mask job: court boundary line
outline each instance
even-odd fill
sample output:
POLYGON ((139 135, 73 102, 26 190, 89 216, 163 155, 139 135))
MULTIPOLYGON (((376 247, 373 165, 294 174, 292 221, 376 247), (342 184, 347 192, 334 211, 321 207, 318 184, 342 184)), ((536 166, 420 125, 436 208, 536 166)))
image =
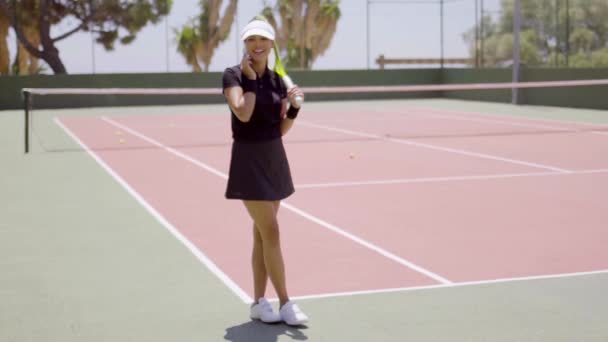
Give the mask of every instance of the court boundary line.
MULTIPOLYGON (((391 110, 381 111, 377 113, 396 115, 396 117, 380 118, 323 119, 329 124, 338 124, 348 122, 358 122, 362 123, 369 122, 383 122, 417 120, 440 119, 444 119, 460 121, 500 125, 540 129, 544 131, 559 133, 603 133, 594 131, 576 129, 545 125, 526 122, 510 122, 503 120, 488 118, 468 118, 469 115, 476 115, 483 116, 483 114, 467 113, 460 115, 453 113, 446 113, 438 111, 434 109, 423 109, 417 106, 414 110, 401 111, 395 110, 391 110)), ((519 131, 514 134, 533 134, 538 133, 538 131, 519 131)), ((489 135, 500 134, 505 132, 491 133, 493 132, 484 132, 481 136, 489 135)), ((445 137, 458 137, 460 136, 445 135, 445 137)), ((502 119, 509 119, 509 116, 502 119)), ((476 136, 474 133, 469 136, 476 136)), ((417 135, 415 138, 419 138, 417 135)))
POLYGON ((235 282, 225 273, 209 258, 189 240, 171 223, 151 205, 116 172, 100 157, 94 152, 68 128, 59 120, 55 117, 54 121, 60 127, 85 150, 96 162, 146 210, 166 229, 180 242, 212 273, 222 281, 238 298, 247 303, 253 302, 253 299, 235 282))
MULTIPOLYGON (((563 128, 540 125, 532 125, 524 123, 525 120, 526 122, 535 121, 542 123, 551 123, 586 126, 591 128, 608 129, 608 124, 598 124, 586 122, 580 122, 554 119, 532 118, 521 116, 516 116, 507 114, 503 115, 485 112, 481 113, 477 112, 470 112, 465 110, 459 111, 434 108, 414 107, 414 113, 418 112, 422 113, 425 112, 429 113, 428 115, 446 118, 448 119, 469 121, 474 122, 492 122, 496 123, 516 126, 533 127, 544 129, 550 129, 556 132, 571 133, 587 133, 604 135, 608 135, 608 132, 597 130, 589 130, 574 128, 563 128), (498 120, 484 119, 466 118, 466 116, 487 116, 508 118, 516 120, 523 119, 521 123, 510 123, 498 120)), ((395 111, 390 113, 398 114, 402 112, 395 111)), ((402 113, 406 114, 410 113, 402 113)))
MULTIPOLYGON (((586 126, 591 128, 608 129, 608 124, 571 121, 567 120, 540 118, 533 118, 522 116, 516 116, 508 114, 503 115, 485 112, 472 112, 464 110, 460 111, 438 108, 413 107, 413 114, 420 112, 425 112, 429 113, 428 115, 446 118, 449 119, 469 121, 474 122, 491 122, 509 125, 529 127, 535 127, 543 129, 551 129, 556 132, 571 133, 587 133, 603 135, 608 135, 608 132, 600 130, 589 130, 574 128, 563 128, 547 126, 531 125, 524 123, 526 120, 527 122, 534 121, 544 123, 576 125, 586 126), (487 119, 466 118, 466 116, 486 116, 508 118, 516 120, 523 119, 521 123, 509 123, 504 121, 487 119)), ((399 114, 399 111, 393 111, 389 113, 399 114)), ((409 113, 401 113, 404 114, 411 114, 409 113)))
MULTIPOLYGON (((422 274, 442 284, 450 284, 453 282, 438 274, 422 267, 406 259, 400 257, 392 253, 341 228, 317 217, 309 213, 290 204, 286 201, 281 201, 281 205, 292 212, 350 240, 379 254, 412 270, 422 274)), ((186 154, 169 147, 123 124, 117 122, 102 115, 102 120, 124 130, 135 136, 161 148, 168 152, 196 165, 213 174, 221 177, 227 180, 228 176, 222 172, 206 164, 195 158, 191 157, 186 154)))
POLYGON ((405 139, 392 138, 374 134, 350 130, 301 121, 300 124, 305 126, 328 130, 358 136, 407 145, 424 148, 465 155, 467 156, 500 161, 537 168, 546 169, 557 172, 564 173, 570 173, 573 171, 567 169, 559 168, 553 166, 529 162, 486 154, 440 146, 430 144, 415 142, 405 139))
MULTIPOLYGON (((608 269, 601 269, 601 270, 578 272, 555 274, 521 277, 501 278, 486 280, 463 282, 455 282, 451 284, 443 284, 429 285, 406 287, 356 291, 328 293, 324 293, 313 295, 295 296, 290 297, 295 300, 310 300, 326 298, 345 297, 364 295, 391 293, 405 292, 451 288, 508 283, 515 282, 532 281, 539 280, 552 279, 571 278, 602 274, 608 274, 608 269)), ((269 302, 277 302, 278 298, 269 298, 269 302)))
POLYGON ((455 113, 448 113, 442 112, 438 110, 432 109, 427 109, 417 108, 410 114, 414 114, 418 113, 425 116, 430 116, 440 118, 463 121, 467 121, 481 123, 491 123, 500 125, 515 126, 534 128, 548 130, 553 130, 559 132, 578 132, 578 130, 571 128, 566 128, 541 124, 536 124, 524 122, 510 122, 502 120, 496 120, 489 118, 472 118, 464 117, 467 115, 459 115, 455 113))
MULTIPOLYGON (((562 119, 558 119, 539 117, 530 117, 521 115, 505 114, 501 114, 484 111, 480 112, 464 110, 456 110, 441 108, 425 107, 415 106, 413 107, 408 107, 408 109, 418 110, 417 109, 432 111, 436 111, 441 112, 446 114, 461 115, 476 115, 497 117, 502 118, 506 118, 521 119, 525 121, 537 121, 547 123, 553 123, 576 124, 580 125, 593 127, 598 128, 608 128, 608 123, 594 123, 582 121, 577 121, 562 119)), ((571 108, 574 110, 580 110, 582 109, 576 108, 571 108)), ((565 107, 555 107, 562 109, 565 107)))
MULTIPOLYGON (((549 126, 542 123, 537 124, 525 121, 519 122, 509 122, 504 119, 517 119, 517 117, 507 116, 502 117, 503 120, 478 117, 480 118, 466 117, 475 115, 484 116, 483 114, 463 112, 460 116, 457 112, 445 112, 434 108, 412 107, 404 107, 404 110, 396 110, 392 109, 374 112, 377 113, 397 115, 397 117, 381 118, 375 118, 327 119, 330 123, 353 122, 379 122, 395 120, 405 121, 414 119, 441 118, 461 121, 465 121, 481 123, 490 123, 499 125, 527 127, 566 133, 571 132, 573 133, 581 131, 571 128, 558 127, 553 125, 549 126)), ((520 132, 524 134, 529 132, 520 132)))
MULTIPOLYGON (((503 278, 487 280, 467 282, 452 282, 432 285, 382 289, 361 291, 341 292, 291 297, 297 300, 305 300, 323 298, 387 293, 446 288, 480 285, 498 283, 502 283, 531 280, 564 278, 608 273, 608 269, 594 271, 545 275, 525 277, 503 278)), ((140 204, 145 205, 146 201, 134 190, 98 156, 94 152, 66 127, 55 118, 56 123, 73 139, 84 148, 87 153, 96 161, 121 185, 133 196, 138 200, 141 198, 140 204)), ((568 171, 569 172, 545 172, 531 173, 531 176, 556 175, 574 173, 601 173, 608 172, 608 169, 598 169, 596 170, 568 171)), ((206 164, 184 154, 179 157, 191 162, 195 162, 201 166, 206 164)), ((208 171, 219 176, 226 175, 211 167, 207 166, 202 168, 208 171), (213 172, 212 170, 216 170, 219 174, 213 172)), ((253 300, 243 291, 248 298, 244 299, 239 296, 244 302, 248 303, 253 300)), ((169 224, 171 224, 158 213, 158 217, 153 214, 157 219, 160 218, 169 224)), ((197 251, 204 255, 199 249, 190 243, 194 249, 191 252, 197 251)), ((164 145, 159 143, 164 150, 173 149, 164 145)), ((276 299, 268 299, 271 301, 276 301, 276 299)), ((182 154, 181 152, 175 150, 173 151, 182 154)), ((127 126, 127 131, 131 130, 127 126)), ((214 265, 211 260, 208 261, 214 265)), ((184 237, 185 241, 189 241, 184 237)), ((102 117, 103 120, 107 119, 102 117)))
MULTIPOLYGON (((378 113, 396 115, 395 117, 391 117, 377 118, 373 117, 367 118, 351 118, 335 119, 337 118, 322 119, 329 124, 334 124, 358 122, 382 122, 415 120, 436 119, 447 119, 459 121, 464 121, 480 123, 486 123, 510 126, 519 126, 553 131, 566 133, 579 131, 573 129, 539 124, 537 125, 524 122, 517 123, 500 120, 495 120, 491 118, 469 118, 462 116, 461 117, 447 113, 436 113, 431 110, 427 109, 416 108, 416 110, 404 112, 387 110, 385 111, 375 112, 378 113)), ((524 131, 516 133, 534 133, 534 131, 529 132, 524 131)))
POLYGON ((463 176, 428 177, 378 180, 343 182, 309 183, 300 184, 294 187, 298 189, 308 189, 321 188, 340 187, 353 186, 376 185, 406 184, 413 183, 425 183, 446 182, 459 181, 478 180, 501 179, 528 177, 560 176, 604 173, 608 173, 608 169, 590 169, 586 170, 580 170, 572 171, 568 173, 552 172, 515 173, 481 175, 463 176))

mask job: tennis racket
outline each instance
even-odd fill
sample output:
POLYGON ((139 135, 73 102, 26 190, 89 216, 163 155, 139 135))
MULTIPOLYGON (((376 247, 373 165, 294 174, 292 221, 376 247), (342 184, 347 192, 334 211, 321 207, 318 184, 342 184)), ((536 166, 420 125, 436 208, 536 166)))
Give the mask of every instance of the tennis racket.
MULTIPOLYGON (((274 43, 275 63, 274 70, 282 79, 286 86, 288 90, 295 86, 294 84, 291 78, 290 78, 282 64, 279 54, 279 50, 276 41, 274 43)), ((295 101, 300 108, 304 100, 303 97, 299 95, 295 97, 295 101)))

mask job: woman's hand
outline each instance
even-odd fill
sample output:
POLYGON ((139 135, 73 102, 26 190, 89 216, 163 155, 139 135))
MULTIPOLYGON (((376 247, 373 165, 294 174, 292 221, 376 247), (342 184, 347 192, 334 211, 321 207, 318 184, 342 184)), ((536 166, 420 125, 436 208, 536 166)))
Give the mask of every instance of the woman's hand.
POLYGON ((301 107, 300 106, 296 100, 296 97, 300 97, 303 101, 304 97, 304 94, 302 90, 296 85, 295 85, 289 89, 288 90, 288 98, 291 106, 297 108, 301 107))
POLYGON ((249 54, 245 53, 241 62, 241 70, 244 76, 251 80, 255 80, 257 77, 257 75, 252 66, 253 64, 252 58, 249 54))

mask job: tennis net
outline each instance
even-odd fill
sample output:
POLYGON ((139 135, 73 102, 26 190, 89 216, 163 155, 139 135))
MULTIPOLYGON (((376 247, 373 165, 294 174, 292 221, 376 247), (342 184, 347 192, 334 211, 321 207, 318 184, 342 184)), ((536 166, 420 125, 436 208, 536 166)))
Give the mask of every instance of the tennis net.
MULTIPOLYGON (((306 97, 305 109, 300 120, 302 128, 288 138, 295 143, 352 140, 353 134, 340 134, 340 130, 362 130, 370 134, 359 135, 360 139, 376 139, 383 137, 409 139, 498 135, 553 134, 605 130, 602 120, 608 115, 605 111, 579 111, 562 109, 574 107, 608 108, 608 79, 588 80, 506 83, 494 83, 327 87, 303 87, 306 97), (520 104, 531 104, 536 106, 520 106, 508 105, 513 91, 517 91, 520 104), (315 125, 337 128, 332 132, 315 133, 315 125)), ((25 115, 25 151, 70 151, 88 149, 118 149, 159 148, 144 138, 149 136, 156 137, 163 146, 180 148, 229 145, 231 138, 229 113, 220 89, 214 88, 24 88, 23 92, 25 115), (139 131, 150 133, 136 137, 139 131)))

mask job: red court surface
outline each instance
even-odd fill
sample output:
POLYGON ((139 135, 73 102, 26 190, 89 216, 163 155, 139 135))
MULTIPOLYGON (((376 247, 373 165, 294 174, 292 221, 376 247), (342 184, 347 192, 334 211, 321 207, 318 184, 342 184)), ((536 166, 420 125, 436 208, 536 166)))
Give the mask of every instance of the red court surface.
MULTIPOLYGON (((280 211, 279 217, 291 296, 303 296, 414 287, 608 270, 608 230, 608 209, 603 199, 608 190, 608 135, 594 133, 596 126, 424 109, 373 115, 337 113, 312 113, 307 120, 300 120, 285 140, 297 191, 280 211)), ((115 116, 111 118, 63 118, 60 123, 130 190, 181 235, 189 241, 230 280, 249 297, 253 296, 249 263, 253 226, 241 202, 223 199, 230 152, 230 129, 226 114, 202 116, 115 116)))

